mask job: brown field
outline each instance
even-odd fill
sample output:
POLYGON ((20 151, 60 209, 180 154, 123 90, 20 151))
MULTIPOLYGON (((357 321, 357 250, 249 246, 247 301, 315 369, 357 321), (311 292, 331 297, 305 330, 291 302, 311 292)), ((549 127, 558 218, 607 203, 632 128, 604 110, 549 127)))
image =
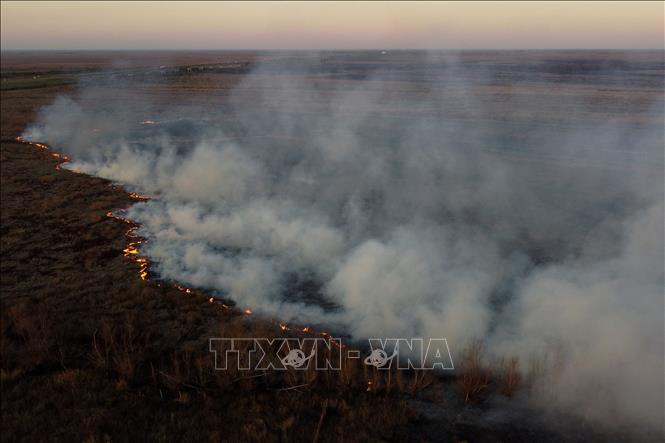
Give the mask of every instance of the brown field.
MULTIPOLYGON (((466 353, 461 367, 469 369, 454 381, 419 373, 402 376, 372 373, 357 363, 347 361, 340 373, 289 372, 264 376, 251 372, 213 371, 208 337, 283 336, 275 322, 210 303, 205 293, 186 294, 174 285, 141 280, 138 265, 125 257, 127 224, 105 214, 133 203, 133 197, 108 181, 56 168, 60 161, 48 151, 15 140, 41 107, 59 95, 74 91, 77 75, 94 75, 99 70, 143 70, 163 66, 185 68, 218 63, 232 68, 195 73, 179 71, 167 81, 137 85, 160 100, 212 105, 223 102, 229 90, 243 78, 234 65, 245 67, 262 57, 274 59, 310 56, 305 54, 209 53, 2 53, 1 188, 1 241, 0 286, 2 293, 2 347, 0 357, 2 400, 2 441, 456 441, 561 441, 561 436, 536 412, 517 409, 498 423, 485 424, 487 409, 481 405, 490 392, 500 392, 506 402, 524 385, 518 362, 509 358, 493 371, 481 367, 478 344, 466 353)), ((521 109, 502 110, 501 95, 510 85, 492 85, 476 93, 495 107, 495 119, 520 121, 528 116, 521 109)), ((543 124, 556 124, 569 113, 564 102, 558 107, 538 110, 543 124)), ((564 92, 585 96, 602 104, 604 94, 613 92, 576 84, 564 92)), ((655 92, 647 86, 622 98, 637 109, 655 92)), ((625 114, 626 125, 659 124, 657 116, 625 114)), ((566 441, 603 441, 604 436, 586 430, 565 436, 566 441)), ((519 92, 525 96, 562 94, 537 84, 519 92)), ((419 94, 418 84, 395 84, 395 94, 419 94)), ((589 118, 602 120, 611 109, 601 106, 589 118)), ((410 62, 408 53, 395 57, 395 64, 410 62)), ((405 118, 422 116, 399 110, 394 111, 405 118)), ((119 92, 118 100, 128 99, 130 91, 119 92)), ((248 100, 257 91, 245 90, 248 100)), ((478 52, 471 57, 492 57, 478 52)))

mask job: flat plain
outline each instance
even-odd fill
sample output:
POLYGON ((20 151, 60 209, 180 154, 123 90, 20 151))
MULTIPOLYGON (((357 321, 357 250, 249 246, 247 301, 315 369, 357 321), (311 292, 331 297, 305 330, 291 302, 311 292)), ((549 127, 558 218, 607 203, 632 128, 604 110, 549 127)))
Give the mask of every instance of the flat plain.
MULTIPOLYGON (((504 130, 506 140, 520 142, 520 125, 540 124, 547 131, 562 131, 573 114, 593 125, 608 119, 637 131, 661 127, 663 115, 662 52, 528 52, 500 53, 476 51, 454 55, 455 63, 474 75, 491 77, 467 96, 451 95, 444 109, 426 102, 438 68, 452 57, 397 50, 385 55, 370 51, 320 53, 192 52, 133 53, 93 52, 2 53, 1 192, 2 391, 2 441, 125 441, 146 440, 169 441, 509 441, 604 441, 607 435, 574 418, 555 420, 503 398, 468 404, 455 393, 455 382, 448 377, 409 378, 398 383, 357 365, 333 376, 290 372, 271 376, 213 371, 207 339, 214 336, 283 336, 273 321, 222 308, 199 289, 189 295, 172 283, 141 280, 137 263, 125 257, 127 223, 106 215, 137 200, 109 181, 58 168, 62 160, 50 152, 16 140, 41 109, 60 95, 75 93, 77 85, 112 78, 132 79, 113 98, 130 106, 136 90, 159 103, 189 106, 194 114, 211 107, 223 107, 231 92, 251 104, 262 92, 241 85, 243 78, 259 61, 270 68, 266 75, 279 75, 283 66, 303 66, 301 86, 316 85, 318 90, 348 88, 370 96, 375 93, 368 79, 379 69, 395 73, 390 95, 382 95, 378 111, 388 119, 477 119, 477 111, 464 106, 471 101, 483 109, 487 124, 504 130), (642 68, 628 72, 631 88, 616 84, 616 77, 597 76, 599 68, 620 72, 627 61, 642 68), (324 76, 308 73, 307 62, 315 59, 328 68, 324 76), (399 105, 406 99, 416 102, 421 95, 424 105, 407 109, 399 105), (588 107, 584 115, 576 112, 582 102, 588 107), (374 379, 374 389, 368 389, 367 379, 374 379)), ((551 171, 561 159, 532 155, 517 149, 486 154, 508 156, 528 167, 551 171)), ((287 93, 280 107, 284 112, 325 112, 320 103, 289 103, 287 93)), ((251 134, 278 140, 280 133, 251 134)), ((604 161, 598 167, 614 167, 604 161)))

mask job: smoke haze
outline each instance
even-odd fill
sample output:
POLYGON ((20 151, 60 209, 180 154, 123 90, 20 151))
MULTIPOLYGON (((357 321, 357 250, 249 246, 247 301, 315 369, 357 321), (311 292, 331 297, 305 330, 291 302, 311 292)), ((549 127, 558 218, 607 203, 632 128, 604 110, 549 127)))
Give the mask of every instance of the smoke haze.
POLYGON ((215 291, 217 295, 281 320, 332 326, 355 337, 446 337, 454 354, 473 338, 483 338, 495 355, 519 354, 523 363, 545 355, 552 373, 548 381, 552 404, 608 421, 619 417, 662 430, 664 357, 663 54, 612 54, 613 60, 583 62, 584 53, 521 56, 512 53, 472 56, 440 53, 423 55, 417 64, 391 62, 390 54, 372 63, 326 54, 295 61, 258 64, 221 98, 196 91, 166 102, 153 92, 169 83, 165 80, 140 81, 111 75, 95 82, 82 82, 76 95, 59 98, 41 111, 35 124, 26 130, 25 138, 59 147, 73 158, 69 168, 107 178, 155 198, 126 211, 148 241, 142 250, 154 264, 151 270, 164 278, 215 291))

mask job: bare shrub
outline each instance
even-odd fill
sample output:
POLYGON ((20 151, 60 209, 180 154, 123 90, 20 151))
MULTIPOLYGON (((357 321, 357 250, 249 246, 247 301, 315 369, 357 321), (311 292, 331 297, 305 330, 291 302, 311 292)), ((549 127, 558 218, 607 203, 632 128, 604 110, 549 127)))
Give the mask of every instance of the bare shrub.
POLYGON ((22 360, 33 366, 37 366, 49 361, 52 353, 55 349, 56 341, 53 335, 53 326, 47 307, 42 303, 23 303, 12 307, 7 310, 7 316, 9 325, 3 326, 3 328, 11 328, 23 340, 22 360))
POLYGON ((435 379, 434 375, 432 371, 426 370, 414 370, 413 374, 413 378, 410 391, 412 395, 425 389, 433 383, 435 379))
POLYGON ((142 362, 144 350, 147 344, 149 336, 140 334, 134 318, 128 316, 125 321, 119 329, 119 339, 117 342, 116 350, 113 360, 114 369, 122 379, 131 382, 134 378, 138 368, 142 362))
POLYGON ((519 359, 517 356, 513 356, 508 360, 501 358, 497 364, 498 370, 497 380, 498 382, 498 389, 501 394, 507 397, 512 397, 517 389, 519 388, 522 382, 522 375, 519 366, 519 359))
POLYGON ((111 355, 115 347, 114 329, 112 323, 107 320, 103 320, 100 324, 98 329, 93 333, 92 342, 92 348, 89 357, 92 364, 96 367, 102 369, 108 369, 111 355))
POLYGON ((183 352, 174 352, 171 357, 168 369, 160 372, 162 383, 169 389, 173 391, 179 391, 184 386, 188 385, 192 363, 192 357, 190 352, 185 351, 183 352))
POLYGON ((462 354, 458 369, 457 384, 459 392, 465 402, 475 402, 481 399, 482 394, 486 392, 491 383, 491 371, 483 365, 482 360, 484 352, 484 347, 482 341, 478 340, 474 340, 462 354))
POLYGON ((127 316, 124 322, 117 326, 113 325, 110 320, 103 320, 92 336, 92 348, 89 354, 89 359, 95 367, 112 371, 127 382, 133 381, 142 362, 149 338, 148 334, 141 334, 138 330, 134 317, 127 316))

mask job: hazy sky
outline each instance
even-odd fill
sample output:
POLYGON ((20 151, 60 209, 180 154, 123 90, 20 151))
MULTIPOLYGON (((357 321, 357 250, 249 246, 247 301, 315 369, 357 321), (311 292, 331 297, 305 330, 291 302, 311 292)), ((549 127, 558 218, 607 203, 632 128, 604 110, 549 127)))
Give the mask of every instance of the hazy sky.
POLYGON ((1 1, 1 29, 2 49, 247 49, 438 48, 664 48, 664 2, 337 2, 29 2, 1 1))

